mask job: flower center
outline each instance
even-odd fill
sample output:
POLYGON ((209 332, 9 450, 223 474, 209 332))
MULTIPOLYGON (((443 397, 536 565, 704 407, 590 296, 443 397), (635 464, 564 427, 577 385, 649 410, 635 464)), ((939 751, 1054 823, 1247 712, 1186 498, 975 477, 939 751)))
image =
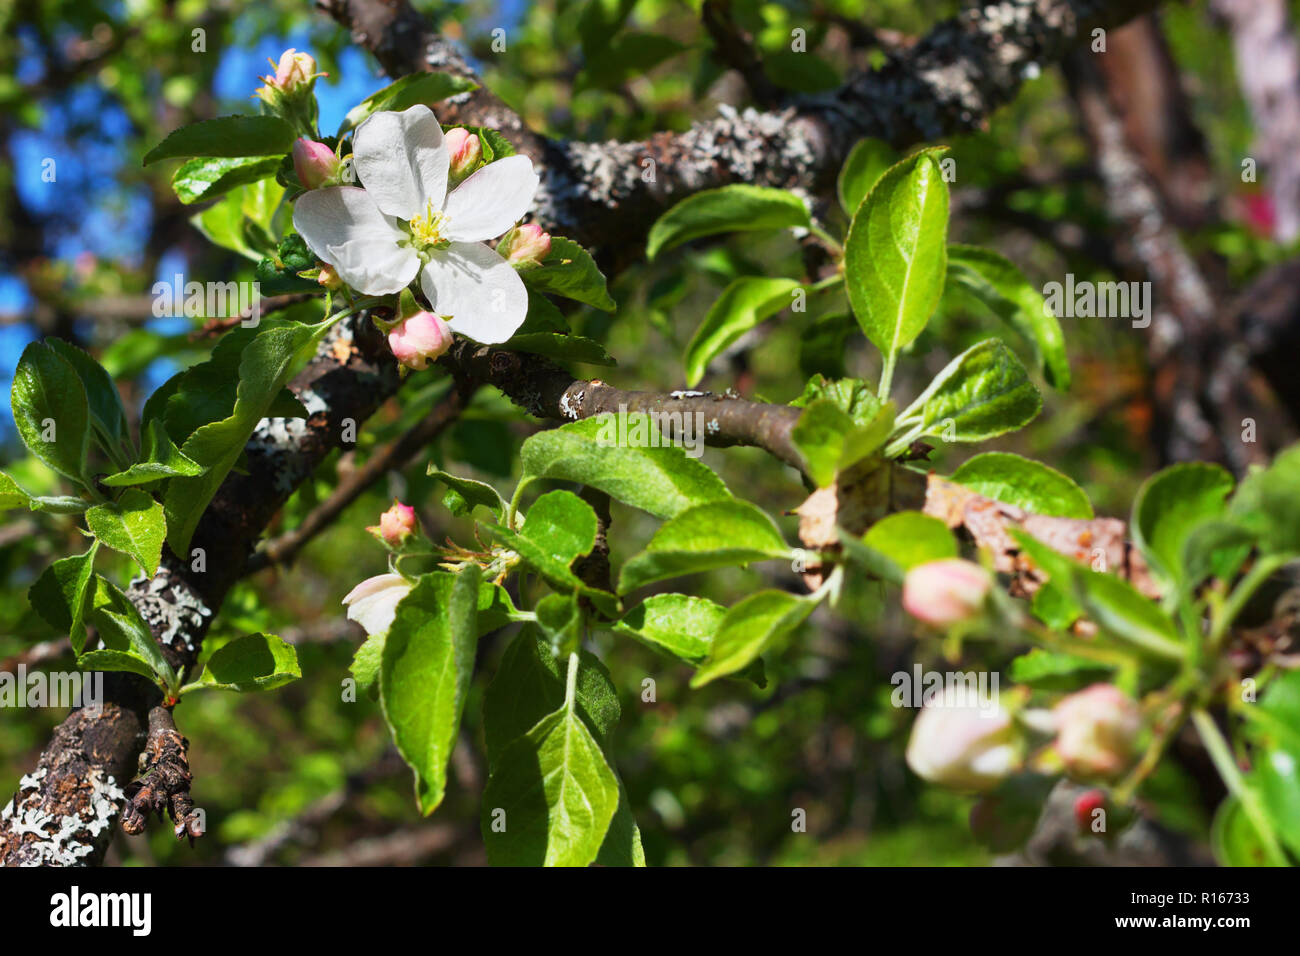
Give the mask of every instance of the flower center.
POLYGON ((436 248, 444 248, 450 244, 450 240, 445 236, 448 224, 446 213, 433 211, 430 202, 424 215, 415 217, 409 222, 413 243, 420 251, 436 248))

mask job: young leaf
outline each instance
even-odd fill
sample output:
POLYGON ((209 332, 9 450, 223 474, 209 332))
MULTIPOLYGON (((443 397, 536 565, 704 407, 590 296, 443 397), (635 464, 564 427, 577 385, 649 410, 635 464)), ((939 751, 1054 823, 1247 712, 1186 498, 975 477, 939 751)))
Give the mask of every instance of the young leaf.
POLYGON ((379 111, 389 111, 400 112, 414 105, 421 104, 429 105, 457 94, 477 90, 477 84, 466 78, 446 73, 428 72, 419 72, 410 74, 369 96, 348 112, 337 133, 340 138, 353 129, 373 113, 379 111))
POLYGON ((417 803, 426 816, 440 804, 445 792, 447 763, 456 740, 472 676, 477 638, 477 608, 481 573, 476 565, 470 565, 455 575, 440 572, 422 576, 410 593, 400 603, 385 642, 380 679, 380 695, 383 711, 399 753, 415 772, 417 803))
POLYGON ((989 339, 975 345, 952 360, 935 378, 923 394, 913 403, 912 408, 920 408, 921 434, 958 442, 979 442, 1022 427, 1038 415, 1043 400, 1016 356, 999 340, 989 339))
POLYGON ((145 446, 143 460, 122 471, 102 479, 101 484, 110 487, 128 486, 146 483, 178 475, 190 477, 201 475, 206 467, 190 459, 178 450, 167 433, 163 420, 155 418, 149 422, 145 429, 145 446))
POLYGON ((699 192, 674 205, 655 222, 647 236, 646 256, 651 261, 660 253, 697 238, 727 232, 770 230, 810 226, 811 219, 803 201, 791 193, 780 189, 739 184, 734 184, 716 189, 699 192))
POLYGON ((710 362, 746 332, 791 304, 791 292, 801 286, 796 280, 749 276, 736 279, 729 284, 711 307, 689 343, 684 357, 687 384, 693 388, 703 378, 710 362))
POLYGON ((112 649, 97 649, 81 654, 76 660, 78 666, 87 671, 110 671, 134 673, 152 681, 156 680, 156 675, 152 667, 141 658, 131 653, 112 649))
POLYGON ((175 692, 177 685, 177 676, 135 606, 105 579, 96 577, 96 582, 107 591, 108 603, 100 604, 98 592, 88 619, 97 629, 102 640, 110 649, 129 654, 139 659, 151 670, 163 687, 175 692))
POLYGON ((1243 479, 1229 506, 1229 514, 1244 527, 1257 534, 1262 551, 1279 554, 1300 554, 1300 496, 1295 492, 1300 486, 1300 445, 1293 445, 1278 454, 1269 467, 1254 471, 1243 479))
POLYGON ((763 590, 743 599, 728 610, 715 634, 710 654, 691 680, 691 687, 698 688, 718 678, 741 671, 777 640, 794 630, 815 609, 816 601, 777 590, 763 590))
POLYGON ((947 281, 961 289, 1000 319, 1006 322, 1029 343, 1048 383, 1059 390, 1068 389, 1070 382, 1070 370, 1063 336, 1058 320, 1048 307, 1041 292, 1030 284, 1021 271, 1011 262, 991 249, 954 244, 948 247, 948 266, 947 281))
POLYGON ((183 204, 190 205, 201 201, 213 199, 232 190, 267 178, 273 175, 282 163, 280 157, 240 157, 236 158, 206 157, 188 160, 175 171, 172 178, 172 189, 183 204))
POLYGON ((862 201, 887 169, 897 161, 897 152, 884 141, 865 137, 854 146, 840 171, 837 181, 837 192, 842 208, 851 216, 857 211, 862 201))
POLYGON ((181 157, 228 157, 281 156, 288 153, 293 146, 294 132, 288 123, 276 116, 230 116, 201 121, 175 130, 144 156, 143 166, 165 159, 181 157))
POLYGON ((549 251, 538 267, 526 270, 520 274, 526 285, 534 290, 556 294, 608 311, 614 311, 616 304, 607 291, 606 279, 591 256, 582 246, 564 237, 552 236, 549 251))
POLYGON ((277 636, 257 633, 235 639, 215 651, 209 659, 200 678, 180 689, 182 694, 194 689, 211 688, 243 692, 274 689, 301 677, 301 672, 295 648, 277 636))
MULTIPOLYGON (((181 449, 185 456, 207 469, 203 474, 193 477, 177 476, 169 482, 164 501, 167 520, 168 542, 176 553, 185 554, 195 527, 216 490, 238 459, 252 431, 302 362, 306 361, 319 338, 327 330, 328 322, 313 326, 294 325, 262 328, 244 348, 239 363, 237 398, 228 417, 198 427, 185 441, 181 449)), ((182 397, 178 392, 168 401, 168 417, 170 421, 173 403, 182 397)))
POLYGON ((788 556, 789 549, 773 521, 758 508, 744 501, 731 499, 705 504, 685 510, 661 526, 643 551, 629 560, 622 568, 619 580, 619 592, 626 593, 656 580, 723 567, 788 556))
POLYGON ((877 407, 875 417, 859 424, 832 399, 823 397, 808 404, 792 431, 791 438, 804 457, 810 476, 819 487, 825 487, 833 483, 835 476, 880 449, 895 426, 894 407, 892 402, 877 407))
POLYGON ((150 577, 156 572, 161 555, 161 550, 166 534, 166 524, 163 507, 146 492, 133 488, 125 491, 117 502, 110 502, 90 508, 86 513, 87 526, 97 539, 112 548, 133 557, 150 577))
POLYGON ((28 591, 28 599, 33 608, 53 627, 68 634, 74 650, 78 653, 84 645, 86 637, 84 622, 87 598, 94 592, 89 586, 93 575, 93 562, 99 544, 95 541, 85 553, 56 560, 39 576, 28 591))
POLYGON ((582 639, 582 614, 578 604, 576 591, 565 594, 549 594, 539 600, 534 609, 538 627, 548 639, 555 655, 566 656, 577 649, 582 639))
POLYGON ((1187 570, 1183 563, 1184 548, 1193 531, 1200 525, 1223 515, 1226 509, 1226 500, 1234 485, 1233 476, 1220 466, 1204 463, 1180 463, 1167 468, 1148 479, 1139 490, 1133 506, 1131 524, 1133 539, 1154 570, 1170 583, 1178 587, 1187 586, 1187 570))
POLYGON ((437 478, 447 485, 448 493, 442 501, 457 517, 469 514, 475 506, 487 507, 499 520, 506 510, 506 503, 497 490, 490 485, 474 480, 457 477, 441 470, 432 464, 428 467, 427 474, 437 478))
POLYGON ((898 163, 885 172, 855 212, 845 243, 844 268, 850 304, 867 338, 876 345, 889 362, 921 333, 937 305, 943 288, 946 265, 948 210, 948 187, 935 160, 945 149, 927 149, 898 163))
POLYGON ((964 462, 951 476, 951 480, 987 497, 1022 508, 1036 514, 1081 519, 1093 519, 1094 513, 1087 495, 1072 479, 1042 463, 1010 453, 990 452, 977 455, 964 462))
POLYGON ((660 436, 651 417, 642 413, 601 414, 533 435, 521 445, 522 487, 542 477, 572 481, 604 491, 617 499, 662 518, 670 518, 691 506, 731 498, 721 480, 706 466, 660 436))
POLYGON ((1090 658, 1036 648, 1010 661, 1009 676, 1014 683, 1028 685, 1036 689, 1054 691, 1074 691, 1100 681, 1105 681, 1112 675, 1114 668, 1090 658))
POLYGON ((127 440, 128 428, 125 413, 117 387, 106 370, 85 351, 57 338, 47 338, 45 344, 68 362, 76 371, 86 391, 91 422, 100 435, 107 448, 114 449, 127 440))
POLYGON ((89 449, 90 417, 88 397, 79 375, 68 361, 42 342, 32 342, 23 351, 13 378, 11 393, 11 407, 19 435, 32 454, 57 472, 82 483, 89 449))

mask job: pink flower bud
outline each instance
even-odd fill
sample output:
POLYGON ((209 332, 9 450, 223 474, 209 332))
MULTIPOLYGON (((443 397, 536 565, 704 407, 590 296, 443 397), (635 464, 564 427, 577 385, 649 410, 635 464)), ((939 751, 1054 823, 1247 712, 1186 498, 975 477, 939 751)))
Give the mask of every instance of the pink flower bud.
POLYGON ((340 169, 340 162, 332 149, 325 144, 300 137, 294 143, 292 153, 295 172, 300 183, 308 189, 315 189, 329 182, 337 177, 340 169))
POLYGON ((1094 820, 1094 814, 1097 809, 1105 810, 1107 801, 1105 792, 1096 788, 1084 792, 1076 798, 1073 807, 1076 824, 1081 832, 1090 831, 1094 820))
POLYGON ((1011 717, 1000 707, 982 707, 961 701, 950 688, 941 700, 925 705, 915 720, 906 753, 906 761, 913 771, 926 780, 955 790, 980 791, 991 789, 1018 768, 1021 762, 1022 738, 1011 717))
POLYGON ((449 348, 452 342, 452 332, 445 321, 432 313, 420 311, 405 318, 388 333, 388 342, 393 353, 400 363, 409 368, 420 370, 426 368, 429 360, 437 358, 449 348))
POLYGON ((1055 748, 1069 772, 1078 776, 1112 778, 1119 775, 1132 759, 1134 745, 1141 728, 1141 718, 1137 703, 1111 684, 1098 683, 1061 699, 1054 710, 1057 733, 1055 748))
POLYGON ((549 254, 551 242, 551 236, 535 223, 528 223, 513 228, 499 242, 497 252, 515 266, 536 264, 549 254))
POLYGON ((277 65, 275 78, 267 78, 267 83, 272 83, 282 90, 292 90, 312 81, 317 74, 315 59, 307 53, 300 53, 291 47, 282 54, 277 65))
POLYGON ((920 621, 939 627, 945 627, 973 617, 979 612, 992 584, 991 576, 985 569, 969 561, 958 559, 945 559, 916 566, 907 572, 904 581, 902 601, 905 610, 920 621))
POLYGON ((461 127, 457 127, 447 131, 444 136, 444 144, 450 155, 449 173, 452 180, 459 180, 471 173, 481 158, 482 152, 478 135, 461 127))
POLYGON ((413 507, 401 503, 395 499, 392 506, 380 515, 380 525, 368 527, 367 530, 392 548, 399 548, 417 529, 417 521, 413 507))

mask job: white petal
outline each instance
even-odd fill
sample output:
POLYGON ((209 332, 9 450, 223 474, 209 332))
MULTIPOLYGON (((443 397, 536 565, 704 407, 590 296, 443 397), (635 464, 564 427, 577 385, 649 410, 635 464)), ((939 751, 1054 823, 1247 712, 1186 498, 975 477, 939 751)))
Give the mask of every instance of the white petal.
POLYGON ((417 104, 402 112, 382 111, 373 114, 361 124, 355 135, 353 149, 354 167, 363 185, 385 214, 408 220, 425 213, 431 202, 433 211, 440 209, 446 195, 449 161, 440 125, 429 107, 417 104))
POLYGON ((397 605, 411 589, 411 585, 399 574, 383 574, 364 580, 345 597, 343 603, 348 605, 347 618, 360 623, 369 636, 387 632, 394 619, 397 605))
POLYGON ((447 249, 434 251, 421 275, 421 284, 436 313, 445 317, 454 331, 486 345, 507 341, 524 321, 528 306, 527 290, 514 268, 493 250, 479 243, 453 242, 447 249))
POLYGON ((407 237, 391 218, 385 217, 365 190, 354 187, 333 187, 308 191, 295 202, 294 225, 316 256, 333 266, 347 285, 366 294, 377 295, 398 291, 410 283, 418 270, 418 257, 409 247, 398 247, 397 242, 407 237))
POLYGON ((528 211, 540 181, 529 157, 514 155, 488 164, 470 176, 447 197, 445 208, 448 218, 447 236, 454 241, 479 242, 501 236, 528 211))

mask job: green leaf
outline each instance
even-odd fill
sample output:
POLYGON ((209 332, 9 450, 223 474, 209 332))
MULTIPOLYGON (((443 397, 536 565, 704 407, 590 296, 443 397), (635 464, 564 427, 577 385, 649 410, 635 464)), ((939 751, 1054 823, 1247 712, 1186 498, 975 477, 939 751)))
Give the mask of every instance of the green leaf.
POLYGON ((340 138, 359 125, 374 112, 381 111, 401 112, 417 104, 429 105, 457 94, 478 89, 478 84, 466 78, 446 73, 430 72, 420 72, 405 76, 368 97, 348 112, 337 133, 340 138))
POLYGON ((483 833, 490 862, 495 865, 587 866, 597 857, 619 802, 619 784, 594 737, 573 709, 561 707, 505 748, 483 794, 483 833), (498 819, 505 827, 500 833, 493 829, 498 819))
POLYGON ((79 651, 85 644, 86 634, 84 623, 87 598, 94 592, 89 586, 93 576, 93 563, 99 544, 95 541, 85 553, 56 560, 39 576, 28 591, 28 599, 33 608, 53 627, 68 634, 75 653, 79 651))
POLYGON ((936 307, 943 289, 947 253, 948 189, 935 159, 944 148, 925 150, 892 166, 873 187, 855 213, 845 243, 844 268, 850 304, 866 336, 890 361, 920 334, 936 307))
MULTIPOLYGON (((294 325, 262 328, 243 349, 239 362, 238 384, 235 404, 228 417, 199 426, 185 441, 181 450, 185 456, 207 469, 203 474, 192 477, 177 476, 169 482, 164 501, 167 520, 168 542, 176 554, 186 554, 194 529, 215 492, 237 460, 253 430, 286 384, 311 355, 330 323, 326 322, 313 326, 294 325)), ((168 403, 168 419, 172 413, 172 403, 182 395, 176 394, 168 403)))
POLYGON ((447 485, 449 491, 442 501, 454 515, 463 516, 470 514, 474 507, 484 506, 500 520, 506 509, 506 503, 497 490, 490 485, 471 479, 461 478, 440 470, 434 464, 428 466, 427 474, 437 478, 447 485))
POLYGON ((670 445, 659 434, 651 417, 642 413, 601 414, 533 435, 521 445, 521 488, 541 477, 572 481, 601 490, 619 500, 662 518, 669 518, 694 505, 731 498, 721 480, 703 463, 688 456, 682 448, 670 445))
POLYGON ((277 636, 259 633, 240 637, 226 644, 214 652, 207 662, 200 678, 182 688, 182 694, 195 689, 210 688, 243 692, 275 689, 301 677, 301 672, 295 648, 277 636))
MULTIPOLYGON (((527 732, 541 719, 565 704, 565 675, 549 641, 540 636, 536 626, 526 625, 509 645, 491 682, 485 691, 483 707, 483 730, 489 764, 495 770, 506 747, 527 732)), ((618 697, 608 672, 598 658, 584 650, 579 652, 579 667, 575 690, 577 712, 599 741, 607 745, 621 714, 618 697)))
POLYGON ((148 423, 145 430, 145 450, 143 460, 122 471, 104 478, 100 483, 109 487, 129 486, 146 483, 174 476, 184 476, 191 477, 203 474, 206 468, 181 453, 171 440, 162 421, 155 418, 148 423))
POLYGON ((146 492, 132 488, 123 493, 119 500, 92 507, 85 513, 89 530, 106 545, 135 559, 148 576, 152 576, 157 570, 166 533, 166 524, 163 507, 146 492))
POLYGON ((137 608, 117 589, 103 578, 96 578, 97 583, 106 593, 108 599, 102 604, 98 593, 87 620, 97 628, 100 637, 109 649, 127 653, 139 659, 150 669, 161 685, 173 692, 177 687, 177 676, 165 657, 162 649, 143 620, 137 608))
POLYGON ((565 656, 577 649, 582 639, 582 628, 583 618, 575 592, 564 594, 548 594, 538 601, 534 609, 537 625, 547 638, 556 654, 565 656))
POLYGON ((614 633, 633 638, 661 654, 696 667, 708 657, 713 637, 726 613, 725 608, 707 599, 683 594, 658 594, 650 597, 629 611, 610 627, 614 633))
POLYGON ((1243 809, 1240 800, 1231 794, 1218 807, 1211 826, 1210 845, 1216 859, 1222 867, 1252 867, 1269 865, 1270 856, 1251 821, 1243 809))
POLYGON ((529 289, 560 295, 612 313, 617 305, 608 293, 605 277, 591 256, 582 246, 564 237, 552 236, 548 254, 536 268, 528 269, 519 274, 529 289))
POLYGON ((114 449, 127 440, 129 433, 125 413, 117 387, 106 370, 85 351, 57 338, 47 338, 45 344, 68 362, 76 371, 86 391, 91 422, 101 436, 106 448, 114 449))
POLYGON ((447 763, 455 745, 473 672, 477 637, 477 611, 481 571, 474 564, 454 575, 439 572, 422 576, 409 594, 399 603, 384 646, 380 685, 381 705, 398 751, 415 772, 417 801, 422 813, 429 815, 441 802, 445 793, 447 763))
POLYGON ((26 507, 33 511, 58 514, 80 514, 90 506, 85 499, 73 496, 35 496, 22 487, 9 475, 0 471, 0 511, 18 507, 26 507))
POLYGON ((915 511, 899 511, 878 521, 869 528, 861 540, 864 545, 893 562, 904 574, 913 567, 934 561, 958 557, 959 553, 953 533, 941 519, 915 511))
POLYGON ((1108 680, 1114 668, 1089 658, 1036 648, 1010 661, 1009 676, 1014 683, 1028 685, 1036 689, 1050 691, 1074 691, 1100 681, 1108 680))
POLYGON ((146 661, 131 653, 110 649, 97 649, 81 654, 76 660, 78 666, 88 671, 110 671, 134 673, 152 681, 156 679, 155 671, 146 661))
POLYGON ((819 400, 829 400, 850 417, 855 424, 867 424, 874 420, 882 407, 882 403, 867 383, 859 379, 851 378, 828 379, 823 374, 813 374, 806 384, 803 393, 789 404, 798 407, 807 407, 819 400))
POLYGON ((89 448, 90 414, 86 390, 74 367, 68 361, 42 342, 32 342, 24 349, 15 372, 11 389, 11 408, 20 437, 33 455, 57 472, 75 481, 82 482, 89 448))
POLYGON ((1279 453, 1268 468, 1253 471, 1242 481, 1230 504, 1229 514, 1244 527, 1256 533, 1262 550, 1277 554, 1300 553, 1300 495, 1295 494, 1300 485, 1300 445, 1294 445, 1279 453))
POLYGON ((316 268, 317 259, 299 234, 292 233, 279 240, 274 256, 263 257, 256 266, 255 275, 260 284, 262 295, 275 295, 302 291, 313 292, 319 291, 320 287, 316 280, 302 277, 298 273, 316 268))
POLYGON ((693 388, 702 379, 711 361, 745 333, 790 304, 792 291, 801 287, 800 283, 791 279, 755 277, 737 278, 729 284, 711 307, 689 343, 684 356, 687 384, 693 388))
POLYGON ((540 496, 527 513, 520 534, 545 550, 547 554, 567 567, 576 557, 589 553, 593 547, 598 530, 598 520, 592 506, 568 490, 556 490, 540 496))
POLYGON ((897 152, 886 142, 872 138, 864 138, 854 146, 840 171, 837 181, 837 192, 842 208, 851 216, 857 211, 863 200, 882 175, 897 161, 897 152))
POLYGON ((1252 551, 1257 537, 1251 530, 1231 521, 1211 521, 1197 525, 1188 536, 1181 557, 1186 587, 1192 588, 1211 575, 1225 582, 1233 579, 1252 551))
POLYGON ((950 480, 989 498, 1024 509, 1035 514, 1081 519, 1093 519, 1094 512, 1086 493, 1072 479, 1042 463, 1010 453, 990 452, 974 456, 965 462, 950 476, 950 480))
POLYGON ((1225 514, 1227 498, 1235 484, 1232 475, 1220 466, 1203 463, 1180 463, 1165 469, 1149 478, 1139 490, 1133 506, 1131 524, 1134 541, 1156 573, 1168 583, 1181 589, 1190 585, 1183 561, 1184 549, 1191 534, 1198 526, 1225 514))
POLYGON ((1058 320, 1048 307, 1043 296, 1014 264, 998 253, 984 248, 954 244, 949 246, 947 282, 962 290, 1014 329, 1029 343, 1048 383, 1059 390, 1068 389, 1070 382, 1070 370, 1063 336, 1058 320))
POLYGON ((780 189, 739 184, 695 193, 673 206, 658 219, 651 228, 647 239, 646 254, 650 261, 661 253, 691 240, 720 233, 782 229, 811 226, 811 219, 803 201, 791 193, 780 189))
POLYGON ((790 550, 772 519, 754 505, 734 499, 705 504, 685 510, 661 526, 643 551, 628 560, 621 570, 618 589, 620 593, 626 593, 652 582, 671 577, 774 558, 788 558, 790 550))
POLYGON ((804 457, 809 475, 820 488, 833 484, 836 475, 879 450, 889 436, 895 425, 893 402, 879 407, 874 418, 860 425, 831 398, 822 398, 809 403, 792 430, 791 439, 804 457))
POLYGON ((692 678, 691 687, 698 688, 720 677, 735 673, 750 665, 764 650, 796 628, 815 608, 816 602, 809 598, 801 598, 779 590, 763 590, 743 599, 727 611, 716 632, 709 656, 692 678))
POLYGON ((280 159, 251 157, 227 158, 214 157, 188 160, 179 167, 173 175, 172 186, 175 193, 182 203, 188 205, 217 197, 237 188, 272 176, 280 166, 280 159))
POLYGON ((282 156, 292 149, 295 133, 290 125, 279 117, 265 116, 230 116, 201 121, 175 130, 145 155, 143 162, 146 166, 164 159, 182 157, 229 157, 282 156))
MULTIPOLYGON (((1016 356, 999 340, 989 339, 975 345, 952 360, 937 376, 911 407, 920 409, 920 433, 947 441, 979 442, 1022 427, 1038 415, 1043 400, 1016 356)), ((899 420, 906 420, 909 414, 905 411, 899 420)))

